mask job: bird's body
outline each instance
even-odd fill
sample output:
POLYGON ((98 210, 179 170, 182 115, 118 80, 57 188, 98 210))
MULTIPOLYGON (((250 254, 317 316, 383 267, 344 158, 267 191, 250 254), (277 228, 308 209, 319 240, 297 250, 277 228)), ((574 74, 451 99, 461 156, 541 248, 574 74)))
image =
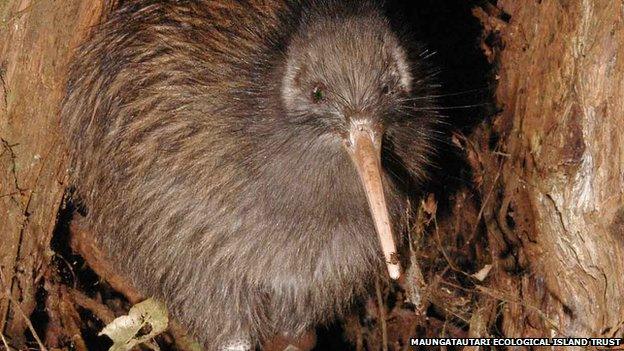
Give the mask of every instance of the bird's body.
MULTIPOLYGON (((338 116, 345 111, 381 117, 372 124, 383 126, 382 165, 401 165, 401 175, 418 178, 427 157, 432 114, 405 112, 409 95, 426 93, 430 87, 424 83, 427 72, 409 62, 406 56, 376 6, 365 2, 320 0, 298 3, 273 0, 225 1, 169 1, 127 0, 102 23, 79 51, 71 72, 62 118, 68 129, 74 179, 78 197, 88 210, 88 218, 105 252, 145 295, 162 299, 175 317, 210 349, 221 347, 230 337, 243 336, 258 341, 277 333, 296 334, 337 317, 368 289, 375 276, 384 276, 384 261, 366 193, 351 156, 344 150, 345 130, 356 118, 340 122, 338 116), (396 96, 388 94, 388 84, 396 84, 396 96)), ((383 181, 389 216, 395 233, 399 234, 407 197, 398 178, 385 169, 383 181)))

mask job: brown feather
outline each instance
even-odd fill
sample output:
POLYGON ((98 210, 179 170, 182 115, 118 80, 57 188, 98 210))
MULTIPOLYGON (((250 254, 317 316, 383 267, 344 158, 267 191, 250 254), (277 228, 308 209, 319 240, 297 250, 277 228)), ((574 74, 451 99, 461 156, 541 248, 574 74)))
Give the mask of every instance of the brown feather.
MULTIPOLYGON (((375 276, 385 274, 381 253, 363 190, 351 162, 336 137, 344 123, 320 108, 302 102, 289 109, 284 78, 289 67, 307 67, 291 89, 303 89, 313 75, 325 76, 333 92, 354 91, 387 128, 383 158, 384 166, 402 168, 395 172, 386 168, 386 189, 397 234, 401 231, 398 214, 403 213, 407 194, 402 186, 422 176, 431 150, 431 129, 437 117, 433 112, 405 114, 405 102, 386 99, 376 91, 398 69, 392 52, 401 46, 377 6, 360 1, 178 1, 128 0, 114 10, 77 52, 62 113, 72 159, 72 177, 77 199, 88 209, 88 218, 105 252, 144 294, 161 298, 175 317, 211 350, 235 336, 247 334, 256 342, 280 331, 294 335, 343 315, 355 300, 366 294, 375 276)), ((408 96, 428 94, 426 67, 413 60, 409 63, 412 86, 402 92, 408 96)), ((343 96, 356 106, 355 97, 343 96)))

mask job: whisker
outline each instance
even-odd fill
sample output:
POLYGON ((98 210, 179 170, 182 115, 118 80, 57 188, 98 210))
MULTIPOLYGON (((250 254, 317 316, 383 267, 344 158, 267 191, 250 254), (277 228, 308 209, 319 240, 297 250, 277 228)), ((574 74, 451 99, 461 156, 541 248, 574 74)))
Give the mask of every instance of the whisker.
POLYGON ((484 87, 471 89, 457 92, 431 95, 417 96, 403 99, 403 101, 426 100, 434 98, 442 98, 446 97, 455 96, 467 95, 475 92, 486 91, 492 88, 493 87, 487 86, 484 87))
POLYGON ((468 104, 464 105, 446 106, 433 106, 429 107, 407 106, 403 106, 399 108, 403 111, 411 111, 415 112, 422 111, 439 111, 448 110, 465 109, 479 107, 490 106, 493 104, 489 102, 482 102, 484 103, 468 104))

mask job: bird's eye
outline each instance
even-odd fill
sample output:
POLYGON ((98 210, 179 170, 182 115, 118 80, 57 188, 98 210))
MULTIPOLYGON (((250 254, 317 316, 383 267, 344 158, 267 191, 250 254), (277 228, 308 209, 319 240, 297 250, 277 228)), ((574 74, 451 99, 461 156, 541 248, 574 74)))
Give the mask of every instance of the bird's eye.
POLYGON ((325 91, 322 86, 318 85, 313 88, 311 96, 313 102, 316 103, 318 103, 324 100, 325 98, 325 91))
POLYGON ((382 94, 384 95, 388 95, 392 93, 392 91, 388 85, 384 85, 382 88, 382 94))

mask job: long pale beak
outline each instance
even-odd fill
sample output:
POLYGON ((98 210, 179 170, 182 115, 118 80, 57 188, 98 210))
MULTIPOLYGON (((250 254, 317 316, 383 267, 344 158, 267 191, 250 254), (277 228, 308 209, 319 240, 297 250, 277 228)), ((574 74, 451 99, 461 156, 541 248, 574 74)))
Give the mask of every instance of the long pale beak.
POLYGON ((381 137, 380 133, 376 133, 375 128, 367 123, 362 123, 358 124, 353 124, 349 133, 349 140, 346 147, 357 170, 366 195, 375 227, 385 259, 389 276, 393 279, 398 279, 400 275, 400 267, 394 238, 391 225, 386 201, 383 189, 381 173, 381 137))

